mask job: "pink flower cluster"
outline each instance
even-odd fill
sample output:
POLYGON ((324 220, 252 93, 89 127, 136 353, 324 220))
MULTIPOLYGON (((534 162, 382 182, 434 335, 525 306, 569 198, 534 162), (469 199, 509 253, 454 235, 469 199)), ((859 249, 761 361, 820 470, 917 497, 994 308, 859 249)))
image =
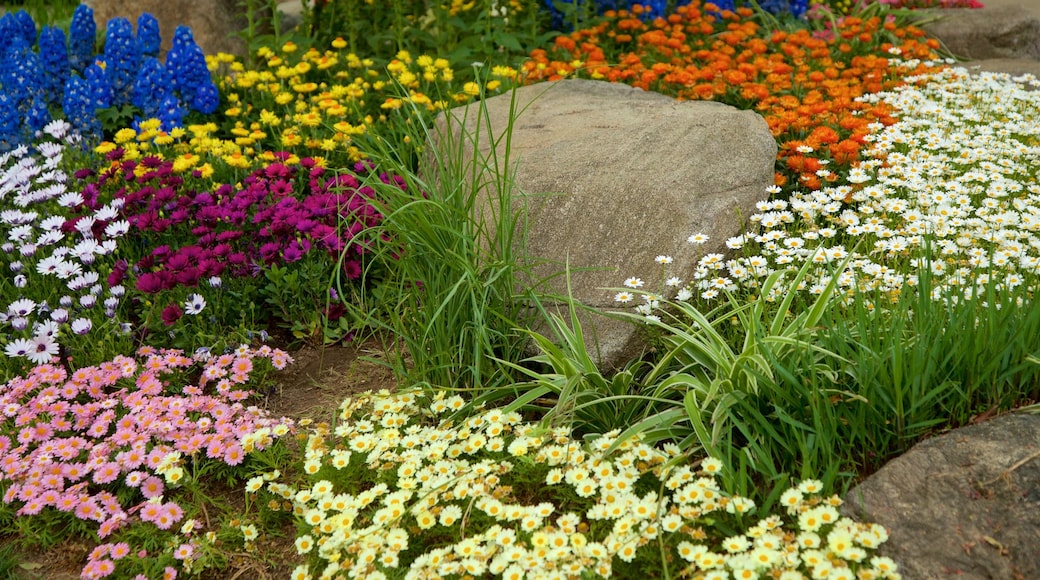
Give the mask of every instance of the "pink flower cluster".
MULTIPOLYGON (((242 439, 263 430, 270 434, 250 446, 260 450, 279 433, 289 433, 293 426, 291 419, 274 419, 258 408, 241 403, 250 396, 249 384, 260 360, 264 367, 283 368, 293 360, 285 352, 265 346, 255 349, 244 346, 227 355, 186 357, 181 351, 141 348, 136 358, 118 356, 106 363, 69 372, 59 366, 43 365, 0 386, 0 480, 6 481, 5 503, 19 505, 18 515, 33 515, 50 508, 97 524, 99 538, 105 538, 131 521, 148 522, 165 531, 183 518, 184 509, 164 497, 169 480, 161 477, 171 466, 171 458, 190 457, 238 465, 246 455, 242 439), (137 489, 139 494, 123 494, 135 505, 123 506, 113 491, 113 485, 137 489), (186 383, 189 376, 199 377, 195 385, 186 383)), ((90 577, 102 577, 115 568, 113 561, 123 551, 111 547, 106 556, 90 560, 90 577)))

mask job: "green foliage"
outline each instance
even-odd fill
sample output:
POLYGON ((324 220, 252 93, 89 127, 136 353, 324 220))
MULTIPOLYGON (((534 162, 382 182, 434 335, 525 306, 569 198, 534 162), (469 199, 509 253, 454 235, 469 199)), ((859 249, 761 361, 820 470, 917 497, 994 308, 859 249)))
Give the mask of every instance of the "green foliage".
POLYGON ((388 60, 400 51, 408 51, 414 56, 425 54, 447 58, 455 66, 478 62, 491 62, 516 66, 532 48, 545 44, 555 33, 547 31, 539 0, 471 0, 467 1, 405 0, 330 0, 309 3, 300 29, 309 34, 313 46, 326 46, 337 37, 344 39, 351 52, 380 60, 388 60))
POLYGON ((503 405, 503 411, 509 412, 522 409, 537 412, 545 428, 564 427, 575 435, 590 439, 612 431, 637 430, 648 443, 681 438, 688 433, 675 425, 682 412, 674 408, 676 401, 660 390, 645 388, 644 376, 653 374, 653 367, 647 362, 636 358, 610 378, 602 373, 588 351, 579 309, 583 308, 571 296, 562 302, 567 309, 568 319, 547 309, 542 313, 552 337, 530 330, 525 331, 540 353, 526 359, 520 364, 502 361, 528 380, 516 382, 506 388, 486 392, 473 400, 472 406, 503 405))
MULTIPOLYGON (((1025 285, 1014 289, 999 289, 996 281, 987 282, 985 293, 968 300, 958 296, 932 296, 931 277, 923 274, 918 287, 905 289, 888 308, 874 310, 864 307, 865 300, 857 300, 849 316, 830 320, 826 331, 820 334, 820 343, 850 359, 840 385, 871 404, 859 406, 841 421, 860 432, 854 435, 862 444, 849 446, 873 455, 856 459, 871 468, 909 447, 917 438, 943 426, 968 424, 977 413, 1007 410, 1023 400, 1035 400, 1040 394, 1039 368, 1029 359, 1040 351, 1040 310, 1023 306, 1033 299, 1025 285)), ((870 296, 878 304, 885 298, 870 296)))
MULTIPOLYGON (((490 118, 482 102, 467 109, 468 118, 477 120, 479 128, 456 135, 449 130, 440 131, 441 146, 422 152, 426 162, 421 175, 414 167, 413 151, 390 147, 377 135, 361 146, 377 168, 371 175, 383 173, 401 176, 402 184, 367 179, 384 220, 365 237, 382 239, 370 263, 386 266, 378 302, 370 300, 372 293, 360 296, 348 307, 349 315, 370 327, 390 331, 405 349, 392 365, 400 377, 429 387, 490 389, 508 383, 511 376, 509 366, 499 361, 519 360, 525 338, 515 329, 524 327, 537 300, 534 290, 522 287, 520 280, 531 280, 530 263, 520 253, 525 232, 522 212, 513 204, 510 142, 515 106, 508 126, 500 129, 489 154, 469 157, 467 151, 481 151, 481 141, 488 138, 490 118)), ((406 120, 397 128, 409 143, 430 143, 434 130, 406 120)), ((372 272, 371 267, 365 273, 366 283, 372 272)))
POLYGON ((67 29, 76 7, 80 4, 80 0, 22 0, 24 1, 0 4, 0 17, 6 12, 15 12, 19 10, 24 10, 31 15, 38 26, 45 25, 52 25, 67 29))
POLYGON ((246 19, 246 28, 235 34, 245 42, 249 61, 255 66, 257 59, 257 51, 262 47, 276 47, 282 45, 289 40, 305 48, 311 46, 310 37, 296 29, 289 29, 283 21, 282 14, 278 8, 279 0, 238 0, 237 4, 241 8, 246 19))

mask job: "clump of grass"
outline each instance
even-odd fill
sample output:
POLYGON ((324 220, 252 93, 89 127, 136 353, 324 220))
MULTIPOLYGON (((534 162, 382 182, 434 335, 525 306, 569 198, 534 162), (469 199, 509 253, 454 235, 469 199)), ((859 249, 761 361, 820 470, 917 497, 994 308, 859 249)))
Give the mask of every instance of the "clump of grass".
POLYGON ((401 176, 394 184, 369 180, 384 219, 375 232, 384 242, 371 250, 377 254, 376 262, 389 265, 376 290, 358 298, 352 313, 370 327, 390 331, 404 348, 393 364, 395 371, 411 383, 434 388, 471 388, 485 390, 508 384, 513 374, 504 362, 521 359, 525 338, 517 329, 527 327, 539 301, 534 288, 521 284, 530 278, 531 261, 523 255, 524 215, 513 201, 514 179, 511 146, 512 124, 516 114, 514 99, 509 121, 498 136, 489 137, 490 116, 483 100, 460 111, 448 111, 436 128, 403 121, 398 129, 414 149, 390 148, 378 136, 368 140, 364 150, 374 167, 373 175, 388 173, 401 176), (487 154, 480 154, 482 139, 495 139, 487 154), (474 129, 465 128, 460 120, 464 116, 477 123, 474 129), (423 158, 420 170, 415 169, 419 156, 423 158))

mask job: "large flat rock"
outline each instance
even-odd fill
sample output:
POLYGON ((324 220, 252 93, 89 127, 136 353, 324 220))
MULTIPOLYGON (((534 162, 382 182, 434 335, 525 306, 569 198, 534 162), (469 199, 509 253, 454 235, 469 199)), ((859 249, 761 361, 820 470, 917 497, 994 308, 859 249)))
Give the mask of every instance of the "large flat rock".
POLYGON ((1009 414, 975 425, 961 428, 922 442, 894 460, 847 494, 843 509, 857 519, 882 524, 889 532, 889 540, 879 552, 895 559, 904 578, 911 580, 954 578, 961 580, 1030 580, 1040 578, 1040 414, 1009 414))
MULTIPOLYGON (((519 201, 525 206, 529 225, 526 248, 533 257, 553 262, 535 268, 538 277, 551 275, 570 263, 573 296, 590 307, 615 308, 614 291, 630 275, 647 280, 646 290, 662 290, 662 267, 654 262, 657 255, 671 255, 676 262, 670 274, 688 280, 699 257, 707 252, 725 252, 725 240, 744 231, 742 220, 755 213, 755 204, 769 196, 777 145, 760 115, 714 102, 683 102, 623 85, 590 80, 566 80, 523 87, 515 92, 515 110, 521 112, 513 123, 508 171, 514 171, 519 201), (695 246, 684 241, 694 232, 704 232, 712 238, 707 245, 695 246)), ((488 125, 475 107, 453 109, 438 119, 436 146, 444 146, 449 125, 456 141, 461 133, 480 136, 478 150, 481 159, 489 159, 494 141, 498 158, 504 160, 511 94, 486 99, 488 125)), ((639 349, 638 332, 631 324, 599 319, 595 322, 601 359, 609 367, 620 363, 639 349)), ((562 277, 555 280, 552 288, 561 294, 567 291, 562 277)), ((471 159, 475 150, 470 139, 466 155, 471 159)))
POLYGON ((928 11, 927 16, 936 19, 923 25, 924 30, 941 41, 944 47, 956 57, 963 60, 1000 59, 1040 59, 1040 15, 1022 5, 1008 4, 976 9, 961 8, 928 11))
POLYGON ((236 34, 246 28, 247 24, 243 3, 236 0, 84 0, 86 4, 94 9, 96 23, 99 31, 105 29, 107 22, 114 17, 125 17, 134 25, 142 13, 150 13, 159 21, 163 52, 170 48, 175 29, 180 25, 191 26, 195 40, 207 55, 223 52, 241 55, 246 53, 245 42, 236 34))

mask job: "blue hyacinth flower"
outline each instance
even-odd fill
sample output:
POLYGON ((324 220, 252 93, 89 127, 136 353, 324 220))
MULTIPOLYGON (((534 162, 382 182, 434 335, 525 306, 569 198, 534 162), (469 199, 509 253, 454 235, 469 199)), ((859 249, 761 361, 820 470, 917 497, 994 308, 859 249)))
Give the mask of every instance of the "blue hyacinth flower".
POLYGON ((19 110, 27 109, 32 97, 43 93, 42 86, 42 66, 39 57, 26 42, 21 35, 14 37, 3 56, 2 63, 0 67, 0 83, 19 110))
POLYGON ((87 81, 77 76, 71 76, 66 83, 62 102, 62 106, 67 120, 72 126, 74 131, 82 137, 85 149, 100 140, 102 136, 102 126, 96 115, 93 99, 87 81))
POLYGON ((140 67, 140 56, 137 51, 137 46, 131 23, 126 18, 118 17, 110 20, 107 25, 103 58, 106 65, 105 72, 111 82, 113 99, 112 104, 117 106, 130 103, 134 80, 140 67))
POLYGON ((215 84, 211 80, 199 86, 191 106, 195 110, 207 115, 215 112, 220 104, 219 92, 215 84))
POLYGON ((0 153, 6 152, 11 150, 22 144, 21 119, 18 109, 13 100, 7 93, 0 88, 0 153))
POLYGON ((161 125, 163 130, 168 132, 175 128, 183 126, 183 119, 185 112, 176 96, 171 94, 166 96, 160 104, 158 116, 161 121, 161 125))
POLYGON ((43 86, 46 96, 46 102, 53 104, 60 104, 65 82, 69 75, 69 61, 65 34, 59 27, 47 26, 41 30, 39 37, 39 52, 43 73, 43 86))
POLYGON ((166 67, 173 80, 173 86, 183 102, 193 106, 197 92, 201 86, 212 81, 205 59, 205 55, 194 39, 190 27, 184 26, 178 26, 173 37, 172 46, 166 57, 166 67))
POLYGON ((32 100, 25 118, 24 132, 28 141, 35 139, 35 135, 42 130, 44 126, 52 120, 47 101, 43 98, 37 95, 32 100))
POLYGON ((172 94, 171 79, 164 66, 156 57, 146 57, 136 78, 133 91, 132 104, 140 110, 144 119, 154 118, 158 116, 160 106, 166 96, 172 94))
POLYGON ((93 109, 106 108, 113 104, 113 91, 110 79, 99 65, 95 63, 88 66, 85 71, 85 76, 86 89, 91 105, 93 109))
POLYGON ((69 63, 73 70, 82 74, 87 67, 94 62, 96 35, 97 33, 93 10, 85 4, 80 4, 75 10, 69 31, 68 44, 69 63))
POLYGON ((24 10, 20 10, 12 15, 16 25, 15 33, 19 35, 31 46, 36 44, 37 36, 37 32, 36 25, 30 14, 24 10))
POLYGON ((151 14, 147 13, 142 13, 137 21, 137 41, 138 53, 143 57, 151 56, 156 58, 159 54, 161 42, 159 21, 151 14))

